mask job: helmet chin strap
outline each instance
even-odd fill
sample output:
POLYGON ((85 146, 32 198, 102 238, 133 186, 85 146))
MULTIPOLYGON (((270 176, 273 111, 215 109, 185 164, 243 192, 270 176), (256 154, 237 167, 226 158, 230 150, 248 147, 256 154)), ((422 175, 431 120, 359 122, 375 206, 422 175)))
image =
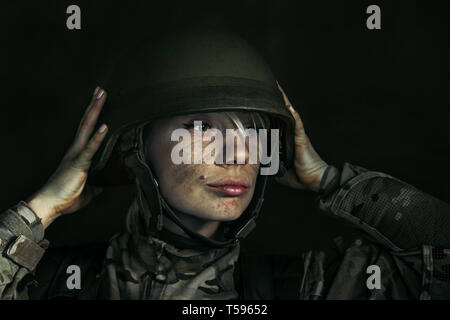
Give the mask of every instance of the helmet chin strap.
POLYGON ((199 241, 209 247, 217 248, 227 246, 236 242, 250 233, 256 225, 256 221, 264 199, 264 194, 267 182, 268 176, 259 175, 255 190, 255 194, 258 198, 255 204, 250 203, 254 207, 250 213, 245 211, 241 217, 237 219, 238 226, 233 231, 234 234, 229 235, 228 240, 218 240, 205 237, 184 225, 179 216, 182 212, 178 211, 170 206, 161 194, 158 184, 150 168, 146 163, 143 150, 142 133, 142 128, 138 127, 128 131, 123 135, 120 147, 123 162, 128 169, 131 175, 137 179, 141 187, 147 201, 151 216, 145 218, 150 219, 149 226, 156 235, 162 228, 162 220, 163 214, 181 228, 188 236, 199 241))
POLYGON ((164 209, 163 214, 166 216, 179 227, 189 236, 194 239, 199 241, 206 246, 214 248, 223 247, 230 245, 236 242, 237 239, 230 239, 221 241, 206 237, 194 231, 188 227, 184 225, 182 221, 180 220, 179 215, 181 212, 175 209, 168 205, 164 198, 161 196, 160 200, 164 209))

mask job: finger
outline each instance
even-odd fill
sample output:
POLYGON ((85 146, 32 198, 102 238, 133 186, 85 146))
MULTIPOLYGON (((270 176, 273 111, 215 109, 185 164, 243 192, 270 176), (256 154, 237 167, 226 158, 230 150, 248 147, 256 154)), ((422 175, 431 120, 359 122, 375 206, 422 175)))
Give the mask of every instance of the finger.
POLYGON ((107 124, 102 124, 87 144, 83 150, 79 155, 75 161, 77 167, 84 169, 82 170, 87 170, 93 157, 99 148, 105 137, 108 130, 107 124))
POLYGON ((79 125, 77 129, 76 136, 77 136, 83 123, 84 123, 90 111, 95 103, 97 99, 100 88, 100 87, 97 86, 93 93, 91 100, 84 113, 80 121, 79 125))
POLYGON ((85 117, 89 111, 92 107, 96 99, 98 93, 100 89, 100 88, 98 85, 95 89, 91 98, 91 100, 87 108, 86 108, 84 113, 82 119, 85 118, 85 117))
POLYGON ((303 137, 306 135, 305 132, 303 123, 297 111, 291 106, 290 105, 289 109, 291 113, 294 118, 295 122, 295 133, 296 137, 303 137))
POLYGON ((88 107, 80 123, 79 127, 77 131, 77 137, 79 143, 80 141, 81 146, 84 146, 87 142, 94 129, 96 123, 106 98, 106 93, 102 88, 98 87, 95 92, 91 103, 88 107))
POLYGON ((293 107, 284 91, 280 85, 277 80, 277 84, 279 89, 282 94, 284 102, 286 106, 292 115, 295 121, 295 133, 296 137, 301 137, 302 139, 305 135, 304 126, 302 121, 301 118, 298 113, 293 107))
POLYGON ((276 82, 279 89, 282 94, 283 99, 286 106, 287 107, 292 106, 288 98, 280 84, 279 84, 277 80, 276 82))
POLYGON ((83 124, 84 124, 89 113, 96 101, 97 95, 100 89, 101 88, 97 86, 93 93, 91 100, 84 113, 81 119, 76 132, 74 141, 70 147, 66 152, 63 158, 63 161, 68 159, 72 159, 74 157, 79 154, 80 151, 83 147, 82 142, 80 138, 80 132, 82 129, 83 124))
POLYGON ((93 98, 84 115, 77 130, 76 137, 74 143, 74 149, 81 150, 85 146, 89 139, 94 129, 99 116, 105 101, 106 97, 106 92, 102 89, 98 87, 94 93, 93 98))

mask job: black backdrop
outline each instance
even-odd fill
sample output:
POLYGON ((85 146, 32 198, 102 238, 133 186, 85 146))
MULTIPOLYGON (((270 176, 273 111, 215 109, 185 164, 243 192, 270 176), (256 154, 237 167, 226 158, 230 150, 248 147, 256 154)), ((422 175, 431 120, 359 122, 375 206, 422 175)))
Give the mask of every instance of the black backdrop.
MULTIPOLYGON (((1 2, 1 65, 2 75, 0 121, 0 171, 1 179, 0 208, 5 209, 29 195, 41 185, 56 168, 64 152, 71 142, 80 119, 109 57, 132 40, 137 39, 144 33, 159 33, 176 27, 196 25, 205 28, 221 26, 239 34, 255 46, 264 55, 292 102, 300 113, 313 144, 327 162, 338 165, 348 162, 391 174, 443 200, 450 201, 449 64, 449 33, 450 1, 282 1, 278 0, 214 1, 199 3, 191 1, 174 2, 53 0, 41 2, 1 2), (75 3, 81 7, 81 30, 67 30, 66 25, 66 7, 75 3), (382 30, 366 29, 366 7, 372 4, 380 5, 382 30)), ((294 254, 306 249, 324 246, 336 235, 350 232, 316 209, 314 194, 286 188, 272 184, 257 228, 244 243, 244 250, 294 254)), ((47 238, 55 245, 88 243, 106 240, 114 233, 122 229, 124 214, 130 202, 131 188, 109 189, 92 205, 76 214, 59 219, 47 231, 47 238)))

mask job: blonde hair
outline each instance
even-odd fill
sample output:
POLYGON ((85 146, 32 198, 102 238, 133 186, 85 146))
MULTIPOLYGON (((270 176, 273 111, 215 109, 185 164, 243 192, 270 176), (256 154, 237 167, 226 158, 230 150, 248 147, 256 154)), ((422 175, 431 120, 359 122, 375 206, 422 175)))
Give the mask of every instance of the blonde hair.
MULTIPOLYGON (((249 114, 253 123, 253 126, 255 129, 260 128, 264 129, 270 126, 268 117, 258 112, 249 112, 249 114)), ((243 126, 242 120, 239 115, 235 112, 224 112, 231 120, 236 127, 241 131, 245 131, 244 124, 243 126)))

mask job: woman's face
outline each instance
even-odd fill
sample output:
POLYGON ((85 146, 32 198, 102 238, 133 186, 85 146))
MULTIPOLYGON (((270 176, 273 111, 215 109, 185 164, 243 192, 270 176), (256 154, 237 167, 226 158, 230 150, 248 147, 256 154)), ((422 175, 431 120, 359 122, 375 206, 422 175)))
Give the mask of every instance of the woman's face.
MULTIPOLYGON (((147 132, 145 138, 146 156, 158 181, 162 195, 170 205, 180 211, 203 220, 216 221, 230 221, 238 218, 248 206, 253 196, 259 169, 259 164, 248 164, 248 142, 240 153, 245 152, 245 164, 229 163, 230 159, 224 159, 224 164, 213 163, 209 164, 204 162, 197 164, 176 164, 171 159, 172 150, 175 145, 186 144, 182 147, 190 148, 192 159, 195 155, 194 143, 200 143, 204 149, 212 141, 203 141, 198 139, 200 133, 204 133, 208 128, 221 130, 223 137, 223 153, 225 153, 226 146, 225 129, 236 129, 234 122, 224 113, 207 113, 179 116, 161 119, 154 122, 147 132), (183 142, 171 141, 171 136, 173 131, 180 128, 185 129, 190 133, 191 139, 183 142), (194 121, 202 121, 202 126, 194 125, 194 121)), ((250 115, 243 112, 235 112, 245 127, 253 127, 253 122, 250 115)), ((235 148, 234 157, 237 158, 239 150, 235 148)))

